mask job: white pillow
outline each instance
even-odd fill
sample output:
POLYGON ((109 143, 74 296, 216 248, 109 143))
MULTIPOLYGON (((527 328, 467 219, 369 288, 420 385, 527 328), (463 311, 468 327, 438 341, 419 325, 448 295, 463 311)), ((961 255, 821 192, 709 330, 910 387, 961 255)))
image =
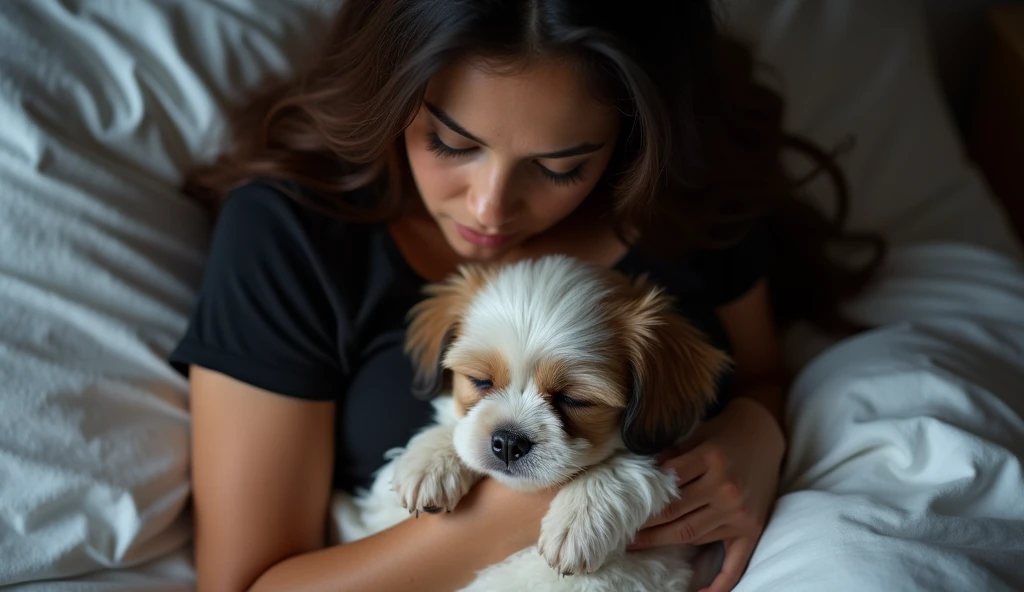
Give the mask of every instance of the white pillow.
MULTIPOLYGON (((760 58, 782 76, 766 73, 766 80, 775 82, 787 101, 786 127, 820 142, 827 150, 836 147, 851 134, 856 141, 852 149, 839 158, 851 188, 850 228, 878 230, 894 245, 926 241, 964 241, 1016 256, 1022 255, 1006 218, 977 169, 968 161, 935 74, 921 0, 726 0, 722 4, 726 27, 754 45, 760 58)), ((810 190, 821 207, 831 211, 833 189, 823 174, 810 190)))
POLYGON ((164 362, 184 328, 203 262, 208 225, 198 207, 184 200, 177 189, 183 170, 215 145, 224 105, 272 75, 285 73, 325 28, 319 2, 232 0, 201 2, 83 0, 58 2, 0 2, 0 370, 0 586, 141 563, 183 546, 191 536, 185 509, 189 493, 187 383, 164 362))

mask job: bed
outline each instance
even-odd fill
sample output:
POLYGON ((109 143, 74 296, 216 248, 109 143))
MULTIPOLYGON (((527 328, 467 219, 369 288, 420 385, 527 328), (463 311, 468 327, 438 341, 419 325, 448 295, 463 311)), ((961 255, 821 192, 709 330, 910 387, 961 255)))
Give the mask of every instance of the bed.
MULTIPOLYGON (((183 329, 201 271, 209 227, 198 209, 177 191, 183 169, 212 155, 222 131, 219 125, 225 107, 269 79, 287 75, 320 37, 332 3, 321 0, 14 0, 0 3, 0 588, 32 591, 178 592, 192 589, 189 509, 187 384, 164 361, 183 329)), ((1024 582, 1024 256, 978 170, 968 162, 935 76, 923 2, 882 0, 725 0, 723 23, 751 42, 773 70, 764 73, 788 95, 788 127, 833 147, 853 133, 855 146, 840 157, 854 194, 850 225, 884 233, 893 253, 867 294, 849 305, 848 313, 880 328, 834 343, 800 326, 785 336, 787 360, 799 372, 785 420, 792 434, 778 506, 737 592, 764 590, 1022 590, 1024 582)), ((828 187, 815 185, 811 198, 829 208, 828 187)), ((702 570, 713 571, 716 556, 712 548, 702 557, 702 570)))

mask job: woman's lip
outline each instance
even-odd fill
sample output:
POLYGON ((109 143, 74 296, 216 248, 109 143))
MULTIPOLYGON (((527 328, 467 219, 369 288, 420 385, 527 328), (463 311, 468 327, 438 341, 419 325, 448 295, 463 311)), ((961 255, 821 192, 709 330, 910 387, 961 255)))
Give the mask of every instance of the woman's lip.
POLYGON ((499 247, 506 243, 510 240, 512 235, 506 234, 482 234, 460 224, 455 223, 456 228, 462 238, 471 243, 479 246, 490 247, 499 247))

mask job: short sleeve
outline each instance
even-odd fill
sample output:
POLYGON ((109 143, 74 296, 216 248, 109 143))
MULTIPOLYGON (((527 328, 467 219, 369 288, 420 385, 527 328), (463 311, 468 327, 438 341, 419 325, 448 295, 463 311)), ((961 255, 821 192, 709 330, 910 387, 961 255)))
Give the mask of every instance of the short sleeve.
POLYGON ((289 198, 267 185, 253 184, 237 189, 227 197, 216 223, 197 298, 184 336, 171 355, 171 362, 180 370, 192 364, 216 371, 259 388, 284 395, 315 400, 334 399, 344 386, 337 342, 337 323, 319 258, 289 198))
POLYGON ((692 265, 712 303, 716 307, 730 303, 749 292, 765 274, 770 260, 774 253, 773 244, 764 226, 758 226, 739 242, 727 248, 703 251, 695 255, 692 260, 692 265))

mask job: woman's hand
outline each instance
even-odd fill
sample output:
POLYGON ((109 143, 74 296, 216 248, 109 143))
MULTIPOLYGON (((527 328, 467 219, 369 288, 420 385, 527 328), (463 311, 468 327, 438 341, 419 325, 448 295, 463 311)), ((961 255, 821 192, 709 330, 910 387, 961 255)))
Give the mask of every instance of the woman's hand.
POLYGON ((658 516, 652 518, 638 534, 630 549, 677 544, 702 544, 723 540, 726 552, 722 570, 706 590, 710 592, 728 592, 736 585, 744 571, 762 533, 777 495, 779 472, 785 448, 785 438, 777 422, 763 405, 749 398, 736 396, 720 414, 701 426, 687 444, 689 450, 682 453, 675 451, 663 455, 663 468, 675 470, 681 489, 681 497, 658 516))
POLYGON ((487 476, 479 481, 463 499, 451 514, 439 515, 442 519, 452 522, 463 520, 481 521, 480 516, 488 516, 493 523, 496 532, 500 532, 501 536, 495 538, 494 545, 497 554, 493 562, 497 562, 525 548, 537 544, 540 535, 541 523, 558 491, 556 487, 530 492, 516 491, 487 476))

